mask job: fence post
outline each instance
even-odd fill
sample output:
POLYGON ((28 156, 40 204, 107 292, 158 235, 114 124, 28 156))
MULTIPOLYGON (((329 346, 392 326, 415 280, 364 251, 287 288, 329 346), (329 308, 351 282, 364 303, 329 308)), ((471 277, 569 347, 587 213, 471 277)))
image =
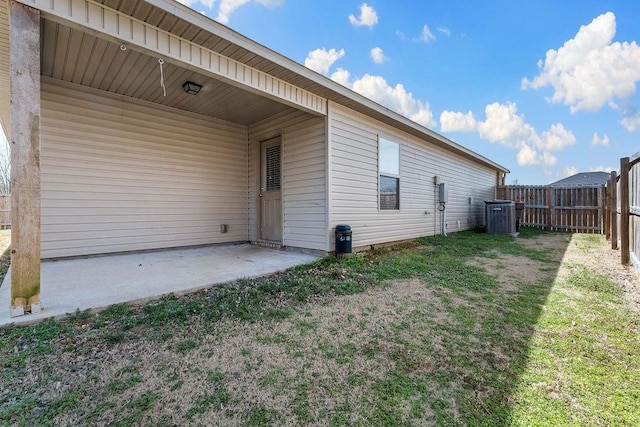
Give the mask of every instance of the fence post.
POLYGON ((621 263, 624 265, 630 265, 630 253, 629 230, 630 205, 629 194, 629 157, 620 158, 620 192, 621 216, 620 221, 621 257, 621 263))
POLYGON ((553 226, 553 222, 552 217, 553 219, 552 196, 552 187, 546 187, 545 190, 545 194, 547 209, 547 229, 552 232, 553 226))
POLYGON ((606 205, 605 201, 606 195, 606 186, 601 186, 603 187, 597 189, 598 200, 598 204, 599 208, 598 211, 597 226, 599 227, 598 234, 606 234, 605 229, 605 219, 604 221, 606 210, 606 205))
POLYGON ((610 219, 611 241, 611 249, 618 249, 618 240, 617 209, 617 175, 616 171, 611 171, 611 178, 610 185, 611 189, 610 206, 610 219))
POLYGON ((603 232, 604 230, 606 240, 610 240, 611 236, 610 221, 610 194, 611 190, 610 181, 605 184, 604 188, 603 205, 603 232))

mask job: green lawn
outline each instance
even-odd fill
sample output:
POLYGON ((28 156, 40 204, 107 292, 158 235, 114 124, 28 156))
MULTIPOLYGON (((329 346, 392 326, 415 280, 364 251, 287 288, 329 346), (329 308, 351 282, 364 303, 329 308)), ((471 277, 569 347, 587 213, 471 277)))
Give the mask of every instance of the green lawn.
POLYGON ((33 326, 0 328, 0 424, 5 425, 156 425, 211 424, 253 426, 292 424, 384 426, 425 425, 603 425, 640 426, 640 314, 633 310, 614 281, 578 259, 607 249, 599 236, 556 234, 524 229, 518 239, 467 232, 428 238, 350 258, 329 258, 258 280, 243 280, 182 297, 170 297, 142 306, 117 305, 100 314, 78 313, 65 321, 45 321, 33 326))

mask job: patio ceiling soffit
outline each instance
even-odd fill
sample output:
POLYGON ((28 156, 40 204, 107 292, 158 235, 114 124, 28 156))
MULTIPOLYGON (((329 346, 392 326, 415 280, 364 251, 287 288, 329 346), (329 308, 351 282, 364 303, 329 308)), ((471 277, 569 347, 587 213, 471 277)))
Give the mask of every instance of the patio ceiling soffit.
POLYGON ((45 18, 71 27, 90 32, 94 35, 143 52, 179 66, 185 66, 221 80, 232 85, 286 104, 313 114, 322 116, 327 114, 327 100, 312 93, 206 48, 91 0, 16 0, 21 3, 40 10, 45 18))

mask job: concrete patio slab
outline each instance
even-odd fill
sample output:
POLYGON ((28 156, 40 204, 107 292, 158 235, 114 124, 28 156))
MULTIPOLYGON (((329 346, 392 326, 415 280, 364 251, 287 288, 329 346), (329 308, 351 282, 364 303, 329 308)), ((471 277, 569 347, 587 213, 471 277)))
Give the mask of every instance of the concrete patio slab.
POLYGON ((41 265, 41 298, 43 310, 38 313, 11 318, 9 313, 10 299, 10 270, 0 288, 0 325, 28 323, 45 318, 63 316, 79 310, 104 308, 117 303, 143 301, 157 298, 170 293, 185 293, 241 278, 256 277, 279 271, 319 259, 314 255, 270 249, 244 244, 159 251, 53 261, 43 261, 41 265))

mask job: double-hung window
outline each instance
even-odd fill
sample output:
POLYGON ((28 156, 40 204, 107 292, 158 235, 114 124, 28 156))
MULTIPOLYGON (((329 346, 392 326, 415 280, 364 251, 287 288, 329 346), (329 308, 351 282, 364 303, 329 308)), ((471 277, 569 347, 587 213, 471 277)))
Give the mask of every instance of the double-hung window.
POLYGON ((380 210, 399 210, 400 192, 400 146, 398 143, 379 137, 379 207, 380 210))

